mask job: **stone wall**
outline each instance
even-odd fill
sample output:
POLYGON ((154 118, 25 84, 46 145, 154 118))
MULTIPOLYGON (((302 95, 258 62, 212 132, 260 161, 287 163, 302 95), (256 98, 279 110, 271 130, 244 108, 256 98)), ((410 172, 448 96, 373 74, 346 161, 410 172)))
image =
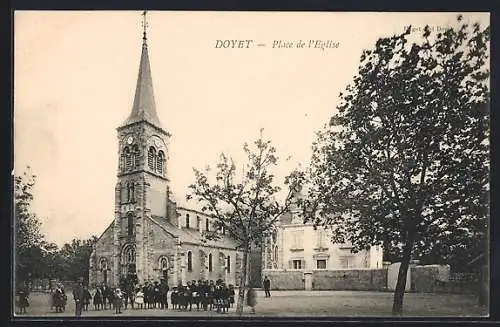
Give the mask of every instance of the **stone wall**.
POLYGON ((263 271, 263 275, 268 277, 271 282, 271 289, 276 290, 304 290, 303 271, 289 271, 271 270, 267 270, 263 271))
POLYGON ((115 281, 114 281, 112 272, 111 272, 114 267, 113 252, 113 226, 109 226, 101 236, 96 243, 92 254, 90 258, 89 285, 101 284, 104 283, 104 274, 108 275, 107 276, 107 285, 114 285, 115 281), (103 259, 107 262, 107 268, 109 269, 105 274, 102 270, 100 265, 103 259))
MULTIPOLYGON (((345 270, 318 270, 312 271, 312 290, 366 290, 381 291, 386 289, 387 283, 387 269, 347 269, 345 270)), ((271 288, 275 290, 301 290, 305 289, 304 278, 304 271, 268 270, 263 270, 263 276, 268 276, 271 281, 271 288)))
POLYGON ((381 291, 386 289, 387 285, 387 269, 348 269, 346 270, 323 270, 313 271, 312 277, 313 279, 313 290, 348 290, 381 291))
POLYGON ((478 290, 478 283, 475 277, 468 276, 468 278, 457 278, 456 274, 450 274, 450 266, 434 265, 427 265, 425 266, 416 266, 411 268, 411 283, 413 292, 424 293, 476 293, 478 290))

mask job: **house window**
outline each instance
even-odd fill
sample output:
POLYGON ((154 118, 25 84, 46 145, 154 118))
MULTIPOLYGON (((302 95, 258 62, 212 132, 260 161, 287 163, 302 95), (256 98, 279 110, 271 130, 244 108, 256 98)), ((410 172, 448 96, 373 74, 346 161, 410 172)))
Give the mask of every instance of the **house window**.
POLYGON ((227 273, 230 273, 231 271, 231 260, 229 254, 227 257, 227 261, 226 265, 227 273))
POLYGON ((128 236, 133 236, 134 234, 134 218, 132 214, 128 214, 128 225, 127 223, 128 236))
POLYGON ((187 255, 187 268, 188 272, 192 272, 192 253, 190 250, 187 255))
POLYGON ((324 248, 325 246, 325 230, 321 227, 317 229, 317 247, 320 248, 324 248))
POLYGON ((148 151, 148 165, 149 169, 153 171, 155 170, 156 162, 156 152, 155 148, 151 146, 148 151))
POLYGON ((295 249, 302 249, 303 247, 303 231, 294 231, 292 235, 292 247, 295 249))
POLYGON ((212 272, 213 268, 212 258, 212 254, 210 252, 208 260, 209 261, 208 266, 208 268, 209 272, 212 272))
POLYGON ((293 260, 292 262, 293 266, 292 264, 293 269, 302 269, 302 260, 293 260))
POLYGON ((190 221, 189 214, 186 214, 185 222, 186 228, 190 228, 190 221))
POLYGON ((346 269, 353 268, 353 257, 351 256, 342 256, 339 258, 340 266, 341 268, 346 269))
POLYGON ((326 269, 326 260, 322 259, 320 260, 318 260, 316 261, 317 265, 317 269, 326 269))
POLYGON ((210 220, 206 219, 205 228, 206 231, 209 231, 209 221, 210 220))
POLYGON ((164 166, 165 156, 163 151, 160 150, 158 153, 156 167, 157 165, 157 173, 163 175, 164 171, 163 172, 164 166))
POLYGON ((197 229, 200 229, 201 221, 201 220, 199 216, 196 216, 197 225, 196 226, 197 229))

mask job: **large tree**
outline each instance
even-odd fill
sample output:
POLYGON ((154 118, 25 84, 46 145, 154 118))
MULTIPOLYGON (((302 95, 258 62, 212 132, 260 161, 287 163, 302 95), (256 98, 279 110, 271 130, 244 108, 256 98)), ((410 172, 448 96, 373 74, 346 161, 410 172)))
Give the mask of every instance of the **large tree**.
POLYGON ((42 275, 43 265, 42 265, 44 253, 43 245, 45 244, 44 237, 40 230, 41 223, 36 214, 32 212, 31 207, 33 199, 33 188, 35 184, 36 176, 32 174, 28 166, 26 170, 22 175, 14 175, 14 212, 15 234, 15 271, 16 283, 22 282, 31 277, 39 277, 42 275))
POLYGON ((393 314, 401 314, 407 273, 412 257, 425 257, 433 253, 444 258, 451 253, 470 250, 474 245, 482 251, 487 251, 489 172, 489 27, 483 28, 478 24, 467 25, 459 15, 457 25, 440 32, 427 27, 421 32, 411 32, 411 27, 401 34, 378 39, 373 50, 363 50, 358 74, 340 97, 338 112, 318 135, 314 148, 311 169, 311 186, 308 197, 303 206, 308 218, 332 227, 335 242, 351 241, 356 251, 383 244, 397 250, 401 263, 393 303, 393 314))
POLYGON ((288 190, 283 194, 284 200, 278 201, 281 187, 274 183, 274 176, 271 172, 272 167, 277 165, 278 158, 275 154, 276 150, 270 141, 262 139, 262 129, 260 138, 255 141, 253 149, 246 142, 243 148, 248 158, 243 176, 238 179, 235 162, 223 153, 218 164, 214 182, 210 180, 211 175, 210 166, 204 172, 194 169, 196 181, 190 187, 191 193, 186 196, 188 200, 193 198, 199 201, 202 206, 202 210, 214 218, 214 226, 213 230, 205 234, 207 239, 216 239, 221 237, 222 231, 238 243, 238 249, 243 252, 242 271, 240 278, 237 311, 241 315, 243 311, 244 297, 248 282, 249 254, 252 246, 260 246, 265 238, 274 230, 276 222, 282 214, 288 210, 303 179, 303 173, 293 172, 285 178, 285 185, 288 185, 288 190))
POLYGON ((84 281, 88 282, 89 272, 89 264, 90 256, 92 252, 92 248, 98 238, 96 236, 92 236, 88 239, 84 240, 78 239, 74 239, 70 242, 63 245, 59 251, 61 268, 59 273, 61 278, 62 277, 69 280, 76 280, 81 277, 83 277, 84 281))

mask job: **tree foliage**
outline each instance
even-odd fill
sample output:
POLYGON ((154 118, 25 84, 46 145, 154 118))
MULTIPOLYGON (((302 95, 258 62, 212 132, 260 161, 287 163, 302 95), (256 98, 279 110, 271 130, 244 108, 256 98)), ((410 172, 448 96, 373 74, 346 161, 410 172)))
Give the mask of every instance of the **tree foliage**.
POLYGON ((69 243, 64 244, 60 250, 56 244, 47 242, 43 234, 40 229, 41 222, 38 216, 32 212, 33 190, 36 180, 36 176, 32 174, 29 167, 22 175, 14 177, 15 242, 15 272, 16 282, 22 283, 26 280, 41 278, 54 278, 68 280, 75 280, 79 277, 88 277, 89 265, 89 260, 93 245, 98 238, 94 236, 87 240, 74 239, 69 243))
POLYGON ((38 276, 42 274, 41 268, 40 264, 44 253, 41 246, 45 243, 44 237, 40 230, 41 223, 37 215, 32 212, 31 207, 33 199, 33 188, 35 184, 36 176, 32 174, 28 166, 26 170, 21 176, 14 176, 14 212, 15 234, 15 271, 16 279, 20 280, 24 280, 31 276, 38 276))
POLYGON ((363 51, 358 74, 340 97, 338 113, 332 117, 330 124, 317 134, 311 168, 311 187, 308 200, 304 201, 306 216, 320 223, 332 226, 335 242, 351 241, 355 252, 379 244, 391 247, 402 261, 393 309, 393 313, 401 313, 408 263, 412 257, 448 259, 451 254, 468 252, 473 245, 485 252, 487 244, 489 173, 489 70, 488 57, 489 27, 483 29, 476 23, 470 26, 460 16, 456 27, 450 27, 444 33, 434 32, 427 26, 421 36, 411 32, 411 26, 403 34, 379 39, 372 50, 363 51))
POLYGON ((202 206, 202 210, 214 218, 213 229, 205 234, 206 239, 217 239, 221 237, 222 232, 237 242, 243 254, 243 264, 237 309, 240 314, 242 312, 244 295, 247 283, 249 251, 253 245, 259 246, 268 235, 274 230, 276 222, 283 213, 287 211, 294 200, 293 196, 301 184, 304 174, 299 172, 293 172, 285 178, 285 184, 289 188, 282 201, 277 200, 281 187, 274 183, 274 176, 271 172, 272 167, 276 166, 278 161, 275 148, 269 140, 263 140, 262 129, 260 137, 254 143, 254 148, 245 143, 243 147, 248 159, 243 176, 238 179, 235 162, 225 154, 221 154, 215 175, 215 182, 210 180, 211 171, 209 166, 204 172, 194 169, 196 181, 190 187, 191 193, 187 195, 187 200, 196 199, 202 206))

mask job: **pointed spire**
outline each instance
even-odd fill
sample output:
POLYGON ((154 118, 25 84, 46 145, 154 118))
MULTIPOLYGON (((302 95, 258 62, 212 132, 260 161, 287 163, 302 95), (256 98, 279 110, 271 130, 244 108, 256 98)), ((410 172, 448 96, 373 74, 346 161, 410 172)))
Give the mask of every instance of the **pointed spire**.
POLYGON ((148 26, 146 18, 146 11, 142 12, 143 18, 143 37, 142 50, 136 88, 135 96, 133 104, 132 112, 123 124, 126 125, 141 121, 146 121, 155 125, 156 126, 161 128, 161 124, 157 115, 153 89, 152 79, 148 51, 146 30, 148 26))

